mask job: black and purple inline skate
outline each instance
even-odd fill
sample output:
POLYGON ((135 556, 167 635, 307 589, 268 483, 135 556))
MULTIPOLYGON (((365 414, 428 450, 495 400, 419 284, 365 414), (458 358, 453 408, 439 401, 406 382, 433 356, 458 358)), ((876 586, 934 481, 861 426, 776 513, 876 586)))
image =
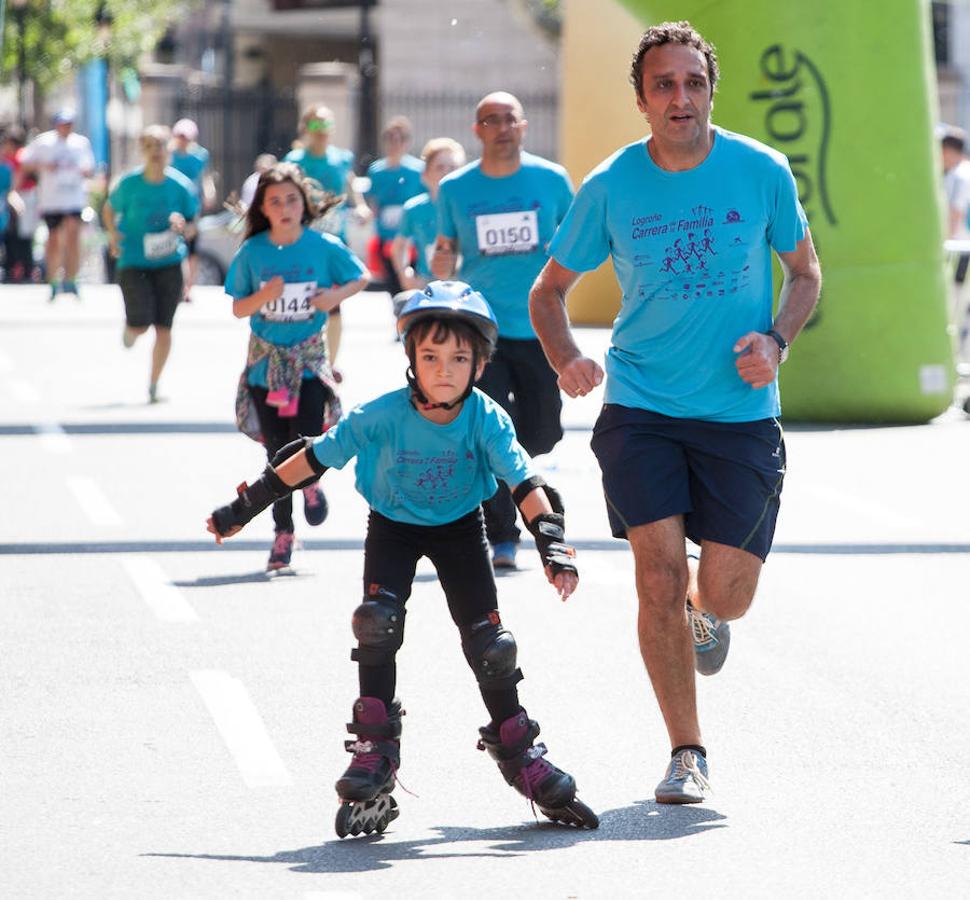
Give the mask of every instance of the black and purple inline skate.
POLYGON ((599 820, 593 811, 576 797, 576 780, 544 758, 547 750, 543 743, 533 743, 540 730, 538 723, 530 719, 523 709, 501 723, 497 731, 489 726, 480 728, 481 739, 478 744, 479 750, 487 750, 496 762, 506 782, 540 808, 541 813, 554 822, 592 829, 598 828, 599 820))
POLYGON ((344 742, 346 749, 354 755, 348 768, 335 785, 341 804, 336 817, 335 828, 338 836, 383 833, 389 823, 399 815, 396 802, 391 793, 396 783, 396 774, 400 760, 401 717, 404 713, 398 700, 394 700, 388 709, 380 699, 363 696, 354 702, 352 722, 347 725, 347 730, 356 736, 356 740, 344 742))

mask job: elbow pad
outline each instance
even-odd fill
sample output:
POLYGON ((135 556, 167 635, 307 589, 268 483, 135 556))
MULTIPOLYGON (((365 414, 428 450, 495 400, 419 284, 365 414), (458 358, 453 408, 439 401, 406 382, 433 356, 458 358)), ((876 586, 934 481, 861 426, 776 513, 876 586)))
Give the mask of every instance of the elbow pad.
POLYGON ((275 468, 279 467, 283 462, 305 449, 307 463, 313 471, 314 475, 291 488, 287 488, 288 491, 295 491, 311 485, 316 482, 328 467, 320 463, 312 449, 312 445, 315 439, 311 437, 301 436, 282 447, 272 458, 271 465, 275 468))

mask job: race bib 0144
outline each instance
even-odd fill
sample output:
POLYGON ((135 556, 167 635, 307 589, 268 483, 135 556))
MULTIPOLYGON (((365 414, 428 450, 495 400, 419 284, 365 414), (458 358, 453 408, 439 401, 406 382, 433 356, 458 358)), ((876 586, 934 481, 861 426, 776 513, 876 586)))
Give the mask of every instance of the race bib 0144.
POLYGON ((485 256, 516 254, 534 252, 538 247, 538 222, 536 210, 510 212, 476 216, 476 227, 479 253, 485 256))
MULTIPOLYGON (((263 305, 260 310, 260 314, 269 321, 282 322, 290 322, 305 321, 311 318, 317 310, 311 303, 311 299, 318 289, 316 280, 309 282, 287 282, 284 286, 283 294, 275 300, 263 305)), ((266 286, 263 281, 259 287, 266 286)))

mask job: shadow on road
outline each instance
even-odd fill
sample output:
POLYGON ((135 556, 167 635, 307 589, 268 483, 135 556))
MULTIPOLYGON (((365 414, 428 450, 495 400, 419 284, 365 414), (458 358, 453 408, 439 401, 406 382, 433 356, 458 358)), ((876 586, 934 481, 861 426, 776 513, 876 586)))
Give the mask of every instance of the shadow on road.
POLYGON ((412 840, 394 840, 394 825, 386 834, 341 840, 336 838, 320 845, 278 852, 272 856, 255 856, 179 853, 144 853, 145 857, 203 859, 218 861, 287 864, 292 871, 317 874, 339 874, 388 869, 395 863, 425 859, 458 859, 518 856, 526 853, 564 849, 588 841, 650 841, 679 839, 726 827, 725 816, 706 806, 666 806, 650 801, 639 801, 631 806, 607 811, 600 815, 600 828, 594 831, 561 826, 546 822, 483 829, 441 826, 432 829, 438 835, 412 840), (487 846, 463 849, 460 844, 487 844, 487 846))

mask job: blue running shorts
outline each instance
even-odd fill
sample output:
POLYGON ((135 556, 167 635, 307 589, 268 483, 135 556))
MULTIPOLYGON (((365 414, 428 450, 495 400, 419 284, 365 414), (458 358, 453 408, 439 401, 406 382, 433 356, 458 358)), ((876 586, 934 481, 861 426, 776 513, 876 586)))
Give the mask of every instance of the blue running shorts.
POLYGON ((775 418, 746 422, 720 422, 673 418, 645 410, 606 404, 595 425, 591 445, 599 463, 612 534, 624 539, 629 528, 683 514, 687 538, 698 544, 706 539, 742 549, 765 559, 771 547, 785 471, 786 457, 782 428, 775 418))

